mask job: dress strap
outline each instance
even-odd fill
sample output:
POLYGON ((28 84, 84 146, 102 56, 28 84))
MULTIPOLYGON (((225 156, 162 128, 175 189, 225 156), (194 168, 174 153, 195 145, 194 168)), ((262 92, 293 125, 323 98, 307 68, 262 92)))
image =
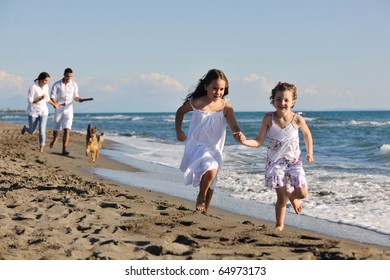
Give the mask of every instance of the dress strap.
POLYGON ((264 115, 271 115, 272 119, 272 123, 274 120, 274 112, 265 112, 264 115))
POLYGON ((302 114, 302 112, 296 112, 294 115, 293 120, 292 118, 292 123, 296 117, 297 116, 302 114))
POLYGON ((191 96, 188 101, 189 101, 189 103, 193 110, 197 109, 193 106, 192 101, 193 98, 191 96))

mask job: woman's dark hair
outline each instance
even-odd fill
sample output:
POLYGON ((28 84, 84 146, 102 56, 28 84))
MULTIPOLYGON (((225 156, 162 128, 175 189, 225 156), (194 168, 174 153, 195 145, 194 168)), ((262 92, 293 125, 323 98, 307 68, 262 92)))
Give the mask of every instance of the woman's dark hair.
POLYGON ((64 71, 64 76, 68 73, 73 73, 72 69, 70 68, 66 68, 64 71))
POLYGON ((34 80, 34 82, 44 80, 47 78, 50 78, 50 75, 46 72, 41 72, 38 77, 38 78, 34 80))
MULTIPOLYGON (((287 90, 291 91, 292 92, 293 100, 294 102, 297 98, 297 89, 295 85, 294 84, 290 84, 286 82, 279 82, 273 90, 272 88, 272 92, 270 98, 271 102, 269 103, 273 104, 275 96, 277 92, 283 92, 287 90)), ((292 107, 294 107, 293 105, 292 107)))
POLYGON ((207 93, 204 86, 208 86, 212 81, 220 79, 225 81, 226 85, 225 86, 224 96, 228 95, 229 91, 228 79, 227 79, 225 75, 221 70, 216 69, 212 69, 207 72, 207 74, 200 79, 194 91, 190 93, 186 96, 185 101, 186 101, 192 98, 199 98, 199 97, 207 95, 207 93))

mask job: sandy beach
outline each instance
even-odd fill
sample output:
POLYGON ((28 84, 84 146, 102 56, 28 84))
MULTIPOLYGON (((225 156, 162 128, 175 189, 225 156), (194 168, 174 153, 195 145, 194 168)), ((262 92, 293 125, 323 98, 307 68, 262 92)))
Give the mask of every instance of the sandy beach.
MULTIPOLYGON (((85 136, 77 133, 72 133, 69 156, 61 156, 61 141, 53 149, 49 149, 52 131, 47 129, 47 145, 43 153, 38 153, 38 135, 20 135, 22 126, 0 121, 0 260, 32 260, 49 259, 54 260, 105 259, 124 260, 128 259, 147 260, 184 259, 205 260, 242 259, 246 260, 261 259, 269 260, 328 259, 361 259, 390 260, 390 248, 356 242, 322 235, 288 226, 281 232, 275 231, 273 223, 231 213, 211 207, 207 215, 197 213, 194 209, 194 202, 140 189, 123 186, 105 179, 99 178, 90 171, 95 167, 138 172, 130 167, 101 156, 94 164, 89 162, 89 157, 85 156, 85 136)), ((103 149, 109 149, 111 141, 105 141, 103 149)))

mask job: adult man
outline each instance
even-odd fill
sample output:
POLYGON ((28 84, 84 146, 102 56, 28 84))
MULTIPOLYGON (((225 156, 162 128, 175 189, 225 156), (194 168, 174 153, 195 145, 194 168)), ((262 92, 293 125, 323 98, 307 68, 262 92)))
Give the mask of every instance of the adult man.
POLYGON ((64 70, 64 77, 53 85, 51 91, 51 100, 59 105, 58 109, 55 110, 54 119, 54 124, 53 139, 50 144, 50 148, 52 149, 58 138, 60 129, 64 131, 63 138, 63 142, 62 155, 69 155, 69 151, 67 149, 68 146, 73 119, 73 101, 82 102, 82 100, 78 94, 78 87, 76 83, 72 80, 73 74, 72 69, 68 68, 64 70))

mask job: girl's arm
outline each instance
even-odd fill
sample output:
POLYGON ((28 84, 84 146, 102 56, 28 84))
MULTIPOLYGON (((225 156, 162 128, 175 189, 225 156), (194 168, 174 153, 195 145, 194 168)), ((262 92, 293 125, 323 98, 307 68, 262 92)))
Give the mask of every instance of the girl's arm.
POLYGON ((182 130, 182 124, 184 117, 185 114, 193 110, 188 100, 176 111, 175 120, 175 127, 177 140, 181 141, 185 141, 186 139, 186 137, 183 131, 182 130))
POLYGON ((242 144, 243 144, 250 147, 258 147, 262 145, 264 141, 272 119, 272 116, 268 114, 266 114, 263 118, 260 129, 258 135, 255 139, 251 140, 247 140, 242 142, 242 144))
POLYGON ((307 125, 303 117, 299 116, 298 115, 297 122, 296 120, 297 125, 301 130, 303 134, 305 144, 306 148, 306 160, 309 164, 310 163, 314 162, 313 151, 313 143, 312 136, 310 130, 307 125))
POLYGON ((242 143, 246 140, 245 136, 241 131, 238 125, 234 114, 234 110, 230 103, 226 101, 224 109, 224 114, 227 122, 235 140, 240 142, 242 143))

